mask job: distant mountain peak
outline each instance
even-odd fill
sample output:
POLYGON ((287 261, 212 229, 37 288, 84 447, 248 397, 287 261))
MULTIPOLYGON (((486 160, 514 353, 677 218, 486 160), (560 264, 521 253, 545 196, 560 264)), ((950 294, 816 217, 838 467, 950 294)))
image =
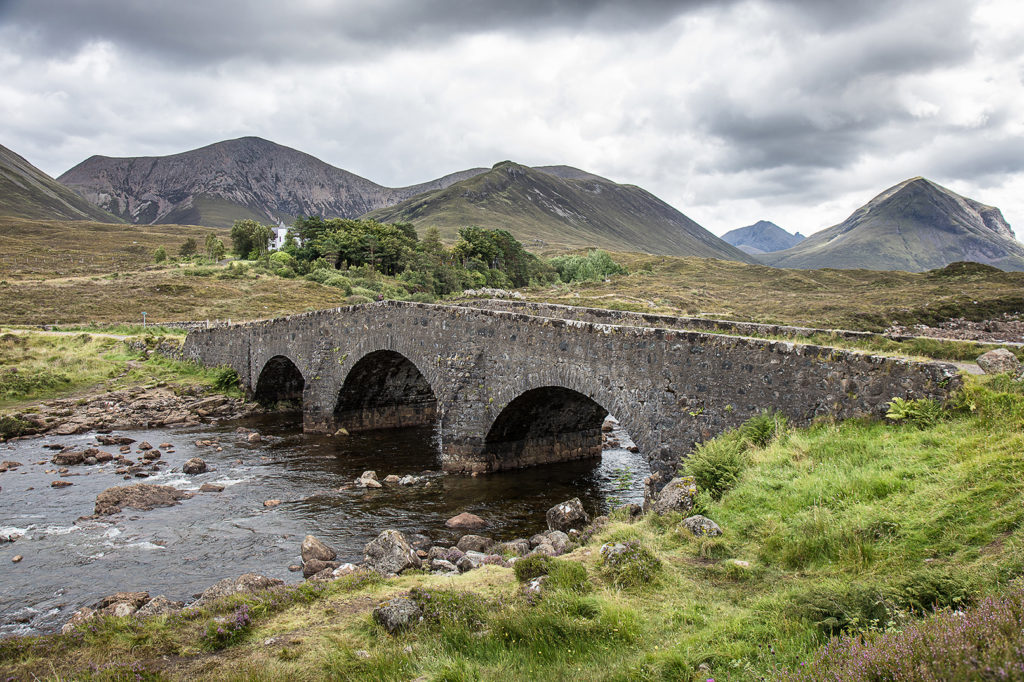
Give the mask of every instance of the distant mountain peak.
POLYGON ((732 230, 723 235, 722 239, 748 254, 757 255, 779 251, 793 247, 805 238, 801 235, 792 235, 774 223, 766 220, 760 220, 752 225, 732 230))
POLYGON ((960 195, 926 178, 919 176, 903 181, 881 192, 839 224, 817 233, 796 246, 764 260, 779 267, 816 268, 823 267, 918 271, 935 269, 957 261, 974 261, 1009 270, 1024 270, 1024 245, 1018 242, 999 209, 960 195))

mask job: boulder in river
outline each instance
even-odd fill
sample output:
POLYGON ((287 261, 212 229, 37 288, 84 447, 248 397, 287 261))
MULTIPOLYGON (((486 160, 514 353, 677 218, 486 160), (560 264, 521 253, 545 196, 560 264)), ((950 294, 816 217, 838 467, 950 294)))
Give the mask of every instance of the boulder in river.
POLYGON ((71 448, 66 449, 54 455, 50 462, 59 466, 68 466, 77 465, 83 463, 86 457, 85 453, 71 448))
POLYGON ((566 532, 573 528, 580 529, 586 526, 591 520, 585 511, 579 497, 563 502, 549 509, 546 515, 548 529, 566 532))
POLYGON ((363 472, 360 477, 355 480, 356 486, 362 488, 381 488, 382 484, 378 481, 376 472, 371 470, 363 472))
POLYGON ((73 482, 58 479, 51 482, 50 487, 53 488, 62 488, 71 486, 73 482))
POLYGON ((457 544, 458 549, 466 553, 473 551, 478 552, 486 552, 490 547, 494 545, 494 540, 488 537, 469 534, 461 537, 457 544))
POLYGON ((225 486, 221 484, 205 483, 200 486, 199 491, 202 492, 215 492, 217 493, 225 491, 225 486))
POLYGON ((97 496, 94 510, 94 514, 99 516, 116 514, 126 507, 143 510, 149 510, 159 506, 173 506, 180 500, 192 498, 193 494, 173 487, 140 483, 135 485, 112 487, 105 490, 97 496))
POLYGON ((369 568, 381 575, 386 576, 398 574, 407 569, 421 567, 421 561, 402 533, 391 528, 382 532, 378 537, 367 544, 364 549, 364 561, 369 568))
POLYGON ((186 461, 182 467, 182 472, 188 475, 195 475, 203 473, 207 471, 207 465, 203 459, 195 457, 186 461))
POLYGON ((282 580, 268 577, 253 573, 247 573, 235 578, 227 578, 218 582, 205 590, 193 605, 196 606, 203 605, 220 598, 237 594, 250 594, 285 584, 282 580))
POLYGON ((473 530, 482 528, 486 526, 487 522, 477 515, 467 512, 463 512, 450 518, 445 522, 445 526, 449 528, 464 530, 473 530))
POLYGON ((306 535, 301 545, 301 554, 303 562, 308 562, 312 560, 327 561, 334 561, 337 557, 336 551, 312 535, 306 535))
POLYGON ((103 445, 129 445, 136 440, 125 436, 115 436, 103 434, 96 435, 97 442, 103 445))
POLYGON ((304 578, 310 578, 326 570, 332 571, 341 566, 340 562, 332 561, 327 561, 315 559, 311 559, 303 565, 302 571, 304 578))

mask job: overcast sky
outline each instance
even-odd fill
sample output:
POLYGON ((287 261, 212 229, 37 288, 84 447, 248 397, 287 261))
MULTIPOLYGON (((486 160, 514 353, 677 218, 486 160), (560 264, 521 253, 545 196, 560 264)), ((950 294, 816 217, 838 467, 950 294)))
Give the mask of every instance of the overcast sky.
POLYGON ((254 134, 303 151, 382 184, 396 187, 507 159, 531 165, 567 164, 650 190, 717 234, 764 218, 805 234, 835 224, 886 187, 920 174, 980 201, 999 206, 1012 226, 1024 229, 1024 4, 1017 0, 764 0, 751 2, 631 0, 382 0, 347 2, 326 0, 166 2, 162 0, 0 0, 0 141, 54 177, 91 155, 128 156, 169 154, 234 137, 254 134))

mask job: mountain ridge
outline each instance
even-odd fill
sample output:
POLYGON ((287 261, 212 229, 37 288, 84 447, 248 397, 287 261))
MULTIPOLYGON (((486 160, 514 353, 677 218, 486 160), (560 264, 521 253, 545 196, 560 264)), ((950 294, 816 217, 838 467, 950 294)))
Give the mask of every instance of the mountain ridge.
POLYGON ((409 222, 419 227, 437 227, 443 236, 452 238, 460 227, 467 225, 508 229, 522 241, 539 240, 553 244, 583 246, 674 255, 692 255, 755 262, 750 256, 727 244, 671 206, 639 187, 619 184, 575 168, 562 166, 553 174, 550 167, 534 168, 503 160, 486 173, 474 176, 443 189, 419 195, 393 206, 368 213, 366 217, 386 222, 409 222))
POLYGON ((36 167, 14 151, 0 144, 0 215, 32 219, 88 220, 104 222, 119 222, 116 218, 81 197, 36 167))
POLYGON ((843 222, 816 233, 790 249, 760 256, 763 261, 775 267, 810 269, 824 268, 923 271, 940 268, 957 261, 975 261, 1008 270, 1024 270, 1024 246, 1018 241, 999 209, 961 195, 918 175, 888 188, 855 211, 843 222))

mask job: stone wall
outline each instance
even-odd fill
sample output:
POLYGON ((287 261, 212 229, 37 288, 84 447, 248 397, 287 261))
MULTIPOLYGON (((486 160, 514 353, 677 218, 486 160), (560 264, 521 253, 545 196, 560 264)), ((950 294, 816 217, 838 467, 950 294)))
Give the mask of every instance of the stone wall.
MULTIPOLYGON (((447 470, 481 472, 596 454, 592 446, 595 410, 584 407, 589 401, 617 417, 657 472, 671 473, 696 442, 713 437, 764 409, 778 409, 798 425, 822 416, 846 417, 883 414, 892 397, 944 399, 960 380, 953 365, 872 356, 833 348, 630 324, 639 318, 611 311, 581 313, 622 324, 539 316, 522 312, 405 302, 387 301, 189 333, 183 354, 211 365, 230 365, 238 371, 244 386, 253 389, 267 363, 277 355, 291 359, 304 378, 303 405, 305 429, 330 432, 339 426, 336 410, 346 378, 361 359, 380 350, 400 354, 416 368, 432 394, 443 464, 447 470), (505 409, 544 409, 545 403, 526 408, 515 400, 530 391, 554 387, 565 389, 566 400, 549 407, 562 415, 553 419, 564 436, 522 427, 520 437, 504 427, 491 431, 505 409)), ((378 411, 387 406, 378 394, 386 383, 360 381, 357 385, 376 393, 359 403, 378 411)), ((419 393, 404 404, 423 404, 419 393)), ((500 423, 517 423, 507 413, 500 423)), ((412 386, 408 376, 397 383, 412 386)))

